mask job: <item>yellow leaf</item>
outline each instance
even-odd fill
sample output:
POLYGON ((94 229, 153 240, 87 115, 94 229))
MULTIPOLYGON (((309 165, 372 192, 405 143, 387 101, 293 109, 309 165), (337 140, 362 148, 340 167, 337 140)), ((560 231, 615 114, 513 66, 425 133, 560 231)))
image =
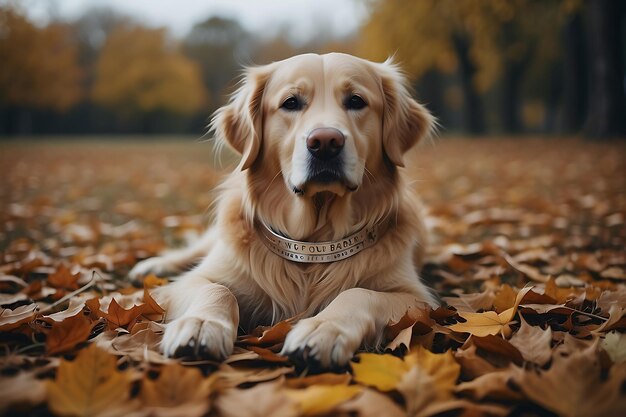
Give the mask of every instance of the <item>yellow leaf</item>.
POLYGON ((128 374, 117 370, 115 357, 98 348, 95 344, 93 344, 80 352, 73 362, 62 360, 59 366, 55 380, 47 382, 48 406, 53 413, 62 416, 96 416, 117 414, 122 415, 135 407, 134 403, 129 401, 131 380, 128 374))
POLYGON ((441 354, 435 354, 422 347, 418 347, 415 351, 405 357, 405 362, 412 368, 416 366, 427 373, 433 378, 438 398, 443 399, 449 397, 455 386, 459 377, 461 368, 454 358, 452 351, 449 350, 441 354))
POLYGON ((350 386, 340 385, 329 386, 327 385, 319 385, 300 390, 286 390, 287 396, 296 401, 299 405, 302 415, 309 416, 328 413, 340 404, 354 397, 361 392, 363 388, 355 385, 350 386))
POLYGON ((390 391, 395 389, 405 373, 409 370, 410 365, 397 357, 386 354, 382 355, 370 353, 364 353, 359 355, 360 362, 356 363, 352 363, 354 378, 356 382, 374 387, 381 391, 390 391))
POLYGON ((453 331, 469 333, 476 336, 483 337, 489 335, 496 335, 500 333, 506 334, 511 332, 507 325, 510 320, 505 320, 513 309, 512 308, 498 314, 493 311, 489 311, 482 313, 459 313, 459 316, 466 320, 466 322, 454 324, 448 327, 453 331))
POLYGON ((158 408, 167 408, 171 410, 175 407, 183 415, 188 417, 204 415, 209 409, 209 397, 212 385, 215 380, 214 376, 205 379, 199 369, 186 367, 176 363, 163 367, 157 380, 144 379, 140 395, 143 405, 148 408, 155 408, 154 414, 158 415, 158 408))
POLYGON ((501 334, 506 337, 510 334, 511 330, 508 324, 512 321, 517 311, 518 306, 523 298, 533 287, 526 287, 518 292, 514 305, 499 314, 493 311, 488 311, 481 313, 459 312, 458 315, 467 321, 461 323, 457 323, 448 327, 453 331, 469 333, 476 336, 483 337, 489 335, 494 335, 501 334))

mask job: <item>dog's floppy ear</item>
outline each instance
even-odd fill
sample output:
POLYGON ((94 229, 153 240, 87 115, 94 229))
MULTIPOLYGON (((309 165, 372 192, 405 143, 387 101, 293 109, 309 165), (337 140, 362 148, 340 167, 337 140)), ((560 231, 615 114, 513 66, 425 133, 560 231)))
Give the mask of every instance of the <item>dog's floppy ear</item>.
POLYGON ((257 158, 260 150, 263 131, 262 120, 262 101, 264 90, 270 74, 269 66, 247 68, 239 87, 230 98, 229 103, 216 111, 211 122, 211 128, 216 139, 227 143, 242 156, 240 164, 241 170, 245 170, 251 167, 257 158))
POLYGON ((377 65, 381 81, 383 96, 383 150, 393 165, 404 167, 403 155, 421 139, 431 134, 435 126, 434 117, 420 104, 412 98, 407 87, 407 80, 390 58, 383 63, 377 65))

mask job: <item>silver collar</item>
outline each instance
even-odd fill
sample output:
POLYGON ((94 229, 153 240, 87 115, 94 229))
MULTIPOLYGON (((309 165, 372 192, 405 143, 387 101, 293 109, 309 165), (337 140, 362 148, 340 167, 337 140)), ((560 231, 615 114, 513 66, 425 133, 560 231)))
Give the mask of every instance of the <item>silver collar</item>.
POLYGON ((302 263, 329 263, 343 260, 353 256, 365 249, 374 245, 386 229, 383 224, 388 223, 384 221, 372 226, 365 226, 356 232, 337 241, 317 242, 298 241, 283 237, 275 232, 262 221, 257 221, 257 231, 265 245, 275 254, 286 260, 302 263))

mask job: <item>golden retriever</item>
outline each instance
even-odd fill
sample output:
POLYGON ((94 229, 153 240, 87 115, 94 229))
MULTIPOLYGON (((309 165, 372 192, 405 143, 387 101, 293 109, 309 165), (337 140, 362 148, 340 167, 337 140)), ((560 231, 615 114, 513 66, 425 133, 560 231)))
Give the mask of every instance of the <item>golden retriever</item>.
POLYGON ((410 307, 425 303, 436 305, 435 298, 420 280, 416 269, 426 240, 419 201, 407 183, 403 167, 405 153, 433 130, 433 120, 427 110, 410 96, 405 78, 390 60, 379 64, 344 54, 333 53, 324 55, 307 54, 247 70, 241 84, 227 105, 218 110, 211 123, 216 140, 225 142, 242 155, 239 165, 219 186, 214 223, 199 242, 191 247, 140 262, 130 273, 136 278, 149 273, 174 274, 201 258, 199 263, 172 283, 155 291, 155 297, 167 311, 167 323, 162 342, 163 353, 172 356, 207 356, 222 360, 231 354, 239 326, 248 329, 296 316, 300 318, 288 335, 281 353, 317 363, 323 368, 344 366, 361 345, 378 346, 387 323, 400 319, 410 307))

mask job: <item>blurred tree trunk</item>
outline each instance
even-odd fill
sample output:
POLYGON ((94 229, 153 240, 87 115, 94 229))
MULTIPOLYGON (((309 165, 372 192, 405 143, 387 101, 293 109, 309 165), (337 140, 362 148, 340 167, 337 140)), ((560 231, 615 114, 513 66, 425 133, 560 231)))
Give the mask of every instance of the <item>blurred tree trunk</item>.
POLYGON ((589 138, 606 139, 620 136, 624 137, 626 122, 626 111, 623 72, 621 58, 621 37, 620 27, 624 6, 621 0, 591 0, 586 3, 588 31, 590 76, 589 109, 585 126, 585 132, 589 138))
POLYGON ((453 35, 453 41, 459 61, 460 69, 460 76, 464 102, 463 117, 463 124, 468 133, 475 135, 483 134, 485 131, 484 113, 481 98, 476 91, 473 84, 474 76, 476 72, 476 68, 469 55, 469 38, 458 33, 453 35))
MULTIPOLYGON (((500 107, 502 127, 506 133, 518 133, 522 131, 522 125, 520 121, 520 107, 522 98, 520 92, 522 80, 526 68, 526 64, 530 54, 526 50, 521 56, 505 56, 504 69, 502 82, 501 99, 500 107)), ((510 52, 506 50, 517 41, 515 30, 511 21, 503 26, 502 40, 505 47, 506 55, 510 55, 510 52)))
POLYGON ((430 70, 425 72, 415 85, 417 93, 418 100, 426 106, 429 111, 436 117, 439 124, 443 126, 449 126, 450 123, 443 97, 444 86, 443 85, 441 72, 434 70, 430 70))
POLYGON ((587 108, 587 84, 585 36, 582 16, 580 12, 576 12, 570 16, 565 24, 563 34, 563 42, 564 46, 563 55, 563 69, 562 73, 563 97, 563 111, 561 131, 565 133, 573 133, 578 132, 582 129, 584 122, 585 112, 587 108))

